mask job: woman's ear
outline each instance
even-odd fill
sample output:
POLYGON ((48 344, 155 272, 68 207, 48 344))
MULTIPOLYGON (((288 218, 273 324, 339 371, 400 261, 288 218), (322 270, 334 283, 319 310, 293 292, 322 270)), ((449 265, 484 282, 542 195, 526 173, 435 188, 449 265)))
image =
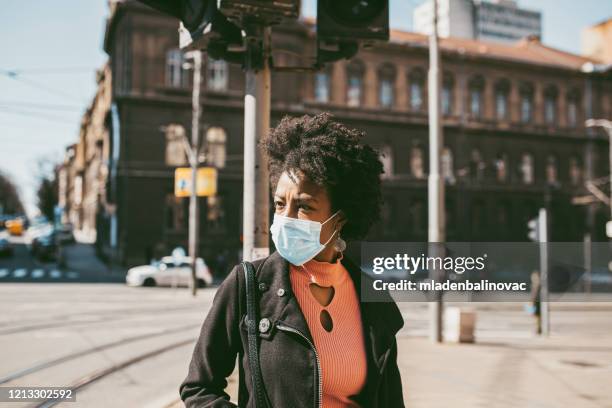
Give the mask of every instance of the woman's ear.
POLYGON ((337 229, 339 231, 342 229, 348 220, 342 210, 340 210, 337 216, 337 219, 335 229, 337 229))

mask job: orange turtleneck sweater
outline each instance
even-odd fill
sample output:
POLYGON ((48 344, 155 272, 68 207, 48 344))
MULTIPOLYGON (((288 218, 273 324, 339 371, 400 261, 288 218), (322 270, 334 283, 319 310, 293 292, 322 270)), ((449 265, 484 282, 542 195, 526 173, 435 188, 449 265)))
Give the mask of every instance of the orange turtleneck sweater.
POLYGON ((362 328, 359 300, 351 277, 338 258, 336 263, 320 262, 313 259, 300 266, 290 265, 290 274, 291 286, 306 320, 319 356, 322 376, 323 408, 335 408, 358 407, 356 403, 348 399, 349 396, 358 394, 365 384, 367 368, 365 346, 362 328), (334 295, 328 306, 322 306, 313 295, 309 286, 312 281, 321 286, 334 288, 334 295), (322 325, 320 316, 323 309, 327 310, 333 322, 332 330, 328 332, 322 325))

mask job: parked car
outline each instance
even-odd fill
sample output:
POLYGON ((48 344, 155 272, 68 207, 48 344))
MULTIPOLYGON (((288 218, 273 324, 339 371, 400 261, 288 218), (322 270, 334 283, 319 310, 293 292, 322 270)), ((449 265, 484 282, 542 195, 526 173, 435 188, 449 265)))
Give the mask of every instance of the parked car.
MULTIPOLYGON (((191 279, 191 258, 187 257, 182 258, 178 264, 174 264, 174 258, 168 256, 149 265, 143 265, 134 267, 129 269, 126 276, 126 282, 128 286, 189 286, 191 279)), ((202 258, 197 258, 196 265, 196 275, 199 288, 212 284, 212 276, 208 267, 202 258)))
POLYGON ((57 245, 56 236, 53 230, 49 232, 39 235, 33 238, 31 244, 31 251, 34 256, 41 261, 52 261, 56 259, 57 255, 57 245))
POLYGON ((10 243, 7 238, 3 237, 0 237, 0 256, 12 256, 13 252, 13 249, 10 243))

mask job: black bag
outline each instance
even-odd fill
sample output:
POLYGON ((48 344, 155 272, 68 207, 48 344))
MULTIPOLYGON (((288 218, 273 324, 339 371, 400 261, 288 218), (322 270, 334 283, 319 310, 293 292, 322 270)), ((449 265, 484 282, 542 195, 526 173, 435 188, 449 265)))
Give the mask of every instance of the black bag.
POLYGON ((249 365, 252 376, 252 387, 255 393, 256 408, 266 408, 271 407, 264 387, 259 360, 259 337, 257 332, 258 328, 258 306, 256 276, 254 266, 249 262, 243 260, 242 265, 244 271, 246 284, 246 293, 247 313, 246 320, 248 331, 248 351, 249 365))

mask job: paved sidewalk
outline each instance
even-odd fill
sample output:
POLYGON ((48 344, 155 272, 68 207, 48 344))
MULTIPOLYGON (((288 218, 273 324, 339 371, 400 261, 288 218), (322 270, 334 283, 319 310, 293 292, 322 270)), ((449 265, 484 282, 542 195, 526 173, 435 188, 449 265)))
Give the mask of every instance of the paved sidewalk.
POLYGON ((553 336, 547 339, 538 338, 491 341, 473 344, 448 344, 436 345, 423 338, 398 338, 399 353, 401 357, 399 363, 404 386, 404 395, 407 407, 424 408, 520 407, 524 408, 595 407, 612 407, 612 333, 607 337, 591 337, 553 336))
MULTIPOLYGON (((399 337, 398 341, 400 369, 403 383, 405 405, 409 408, 510 408, 612 408, 612 332, 609 337, 591 337, 553 336, 547 339, 538 338, 489 341, 485 343, 465 344, 434 344, 423 338, 399 337)), ((235 403, 237 394, 237 372, 230 377, 227 391, 235 403)), ((180 408, 184 406, 180 401, 164 407, 180 408)))

